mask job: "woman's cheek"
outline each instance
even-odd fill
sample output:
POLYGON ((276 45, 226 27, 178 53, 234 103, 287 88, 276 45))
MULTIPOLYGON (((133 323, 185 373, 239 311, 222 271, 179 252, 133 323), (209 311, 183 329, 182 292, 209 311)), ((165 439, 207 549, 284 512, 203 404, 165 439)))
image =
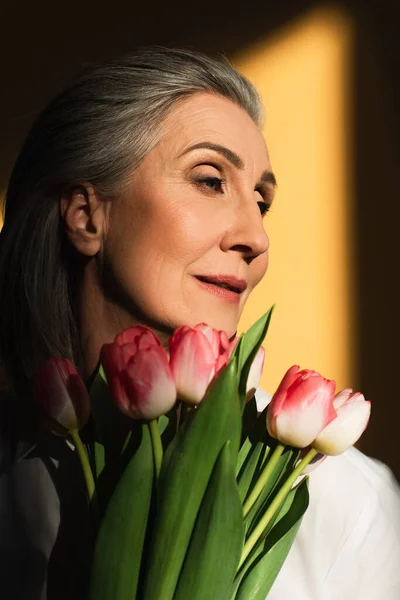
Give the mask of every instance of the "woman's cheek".
POLYGON ((257 286, 265 275, 268 268, 268 250, 265 254, 261 255, 255 259, 253 264, 258 263, 253 266, 255 267, 254 274, 254 281, 253 288, 257 286))

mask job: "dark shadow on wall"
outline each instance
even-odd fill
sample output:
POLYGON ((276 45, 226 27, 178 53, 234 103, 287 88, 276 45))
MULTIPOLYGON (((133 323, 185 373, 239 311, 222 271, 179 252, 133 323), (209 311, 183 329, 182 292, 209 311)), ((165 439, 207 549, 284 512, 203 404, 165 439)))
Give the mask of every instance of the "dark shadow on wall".
POLYGON ((117 2, 112 5, 71 0, 61 9, 49 0, 40 0, 34 5, 27 5, 22 11, 17 3, 7 3, 7 7, 1 9, 2 33, 0 37, 0 71, 1 75, 0 112, 0 190, 4 188, 17 153, 28 129, 37 114, 52 97, 66 86, 77 73, 93 63, 117 56, 138 46, 152 44, 192 47, 212 54, 222 52, 229 55, 259 38, 263 38, 277 27, 294 18, 314 4, 306 0, 291 1, 279 7, 266 7, 267 3, 255 0, 251 13, 243 3, 226 0, 218 2, 203 0, 201 5, 193 5, 185 0, 176 0, 172 3, 160 2, 117 2))
POLYGON ((400 481, 400 454, 399 445, 400 400, 399 387, 400 296, 398 282, 400 253, 399 152, 399 113, 394 101, 399 98, 399 64, 400 52, 396 46, 393 15, 390 23, 390 12, 386 16, 385 27, 378 31, 372 20, 359 13, 354 62, 354 103, 353 107, 354 137, 354 207, 356 276, 358 332, 358 385, 373 402, 371 424, 360 441, 360 448, 368 454, 379 458, 390 465, 400 481))
MULTIPOLYGON (((358 337, 355 352, 359 363, 355 386, 374 402, 371 424, 359 445, 364 451, 387 462, 400 480, 400 454, 397 448, 397 424, 400 420, 397 379, 398 340, 400 336, 399 297, 396 289, 400 211, 397 180, 399 149, 399 117, 393 106, 399 90, 399 53, 395 0, 346 1, 336 4, 346 8, 354 17, 356 25, 353 72, 354 100, 353 106, 354 130, 349 136, 353 141, 355 251, 356 267, 356 314, 358 337)), ((251 3, 222 0, 218 3, 204 0, 199 5, 180 0, 170 3, 85 3, 72 0, 61 7, 47 0, 22 7, 15 2, 1 9, 3 29, 0 41, 1 73, 0 116, 0 190, 4 189, 15 157, 29 127, 39 110, 83 68, 95 62, 116 56, 137 46, 151 44, 193 47, 211 54, 223 53, 230 57, 257 40, 263 39, 321 2, 302 0, 270 3, 258 0, 251 3)))

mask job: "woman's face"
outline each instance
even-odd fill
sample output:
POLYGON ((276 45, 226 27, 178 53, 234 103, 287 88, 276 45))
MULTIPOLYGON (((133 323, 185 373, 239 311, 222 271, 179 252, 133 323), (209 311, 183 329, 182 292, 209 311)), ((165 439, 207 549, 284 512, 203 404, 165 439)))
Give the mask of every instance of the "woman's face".
MULTIPOLYGON (((227 99, 209 94, 198 94, 180 102, 169 114, 163 124, 161 140, 131 175, 127 192, 113 203, 110 213, 105 243, 104 257, 111 283, 109 290, 117 289, 121 311, 132 316, 135 322, 148 325, 160 333, 169 333, 182 324, 193 326, 202 321, 233 336, 236 331, 238 322, 248 296, 264 275, 268 262, 268 238, 264 228, 265 216, 274 194, 274 179, 265 142, 258 128, 245 111, 227 99)), ((126 319, 121 315, 120 323, 127 327, 126 319)))

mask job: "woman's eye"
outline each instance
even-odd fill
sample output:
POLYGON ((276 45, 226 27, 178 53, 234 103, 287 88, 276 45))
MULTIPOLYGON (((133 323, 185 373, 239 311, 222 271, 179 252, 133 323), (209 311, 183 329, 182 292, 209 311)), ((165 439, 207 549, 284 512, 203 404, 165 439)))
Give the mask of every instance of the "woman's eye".
POLYGON ((268 213, 272 205, 264 201, 258 201, 258 203, 257 203, 259 207, 261 215, 264 216, 268 213))
POLYGON ((223 187, 224 183, 225 183, 223 179, 216 177, 203 177, 195 180, 195 183, 199 186, 208 188, 210 190, 218 192, 223 192, 223 187))
POLYGON ((264 192, 260 188, 256 188, 255 191, 260 195, 262 199, 257 202, 258 205, 260 210, 261 216, 264 216, 270 211, 271 207, 271 202, 266 201, 264 192))

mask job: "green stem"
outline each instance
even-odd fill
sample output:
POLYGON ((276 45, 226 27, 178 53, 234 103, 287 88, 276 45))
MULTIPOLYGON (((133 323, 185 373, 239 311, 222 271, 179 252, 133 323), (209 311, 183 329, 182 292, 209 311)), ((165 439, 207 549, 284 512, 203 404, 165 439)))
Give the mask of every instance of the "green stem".
POLYGON ((317 453, 316 449, 311 449, 301 461, 287 479, 273 500, 255 529, 245 544, 239 566, 240 568, 268 525, 292 488, 293 484, 305 468, 311 461, 317 453))
POLYGON ((154 419, 149 422, 149 427, 152 443, 154 460, 156 475, 158 479, 161 468, 163 457, 163 450, 162 445, 161 438, 158 427, 158 419, 154 419))
POLYGON ((80 461, 86 484, 89 501, 91 505, 93 501, 95 496, 95 484, 92 472, 87 453, 81 440, 79 434, 78 430, 73 430, 69 432, 71 436, 78 454, 80 461))
POLYGON ((268 461, 257 482, 250 494, 246 500, 243 507, 243 517, 245 518, 249 512, 264 488, 269 478, 285 448, 285 446, 278 443, 272 455, 268 461))

